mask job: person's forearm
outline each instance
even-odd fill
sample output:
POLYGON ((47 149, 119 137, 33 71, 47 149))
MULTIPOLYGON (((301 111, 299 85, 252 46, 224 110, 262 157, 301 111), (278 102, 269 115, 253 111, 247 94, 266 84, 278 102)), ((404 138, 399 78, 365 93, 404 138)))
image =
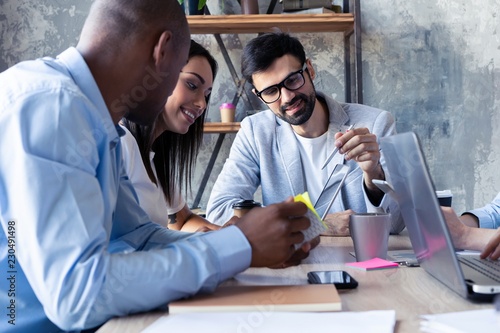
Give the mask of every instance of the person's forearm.
POLYGON ((211 223, 199 215, 194 214, 189 217, 189 219, 185 221, 181 229, 180 228, 181 231, 194 232, 202 230, 203 228, 212 230, 216 230, 220 229, 220 226, 211 223))
POLYGON ((470 227, 478 228, 479 226, 479 221, 477 217, 475 215, 466 213, 461 216, 460 217, 461 222, 470 227))
POLYGON ((189 232, 194 232, 203 230, 207 231, 207 229, 212 230, 217 230, 221 227, 211 223, 207 220, 198 215, 193 213, 186 204, 181 210, 174 214, 169 215, 169 222, 168 226, 170 230, 171 229, 189 232))
MULTIPOLYGON (((231 227, 216 233, 194 235, 187 240, 168 242, 168 236, 163 244, 164 248, 153 251, 138 251, 134 253, 126 254, 119 253, 108 255, 110 259, 106 271, 92 272, 89 278, 84 281, 88 284, 93 283, 94 287, 80 288, 76 290, 91 290, 94 297, 84 300, 83 305, 76 292, 65 298, 63 302, 58 302, 65 306, 71 300, 83 309, 79 312, 73 312, 75 316, 86 322, 85 327, 93 327, 103 323, 110 318, 141 311, 148 311, 173 300, 190 296, 198 292, 212 292, 219 283, 248 268, 251 260, 251 248, 244 235, 237 228, 231 227), (149 284, 143 283, 145 275, 149 284), (90 313, 86 317, 83 313, 90 313), (97 273, 101 274, 96 278, 97 273)), ((162 237, 156 237, 153 241, 158 244, 162 237)), ((84 264, 77 267, 81 270, 84 264)))
POLYGON ((461 244, 457 244, 460 248, 469 250, 482 251, 491 237, 494 235, 496 230, 471 227, 468 227, 466 233, 462 236, 461 244))

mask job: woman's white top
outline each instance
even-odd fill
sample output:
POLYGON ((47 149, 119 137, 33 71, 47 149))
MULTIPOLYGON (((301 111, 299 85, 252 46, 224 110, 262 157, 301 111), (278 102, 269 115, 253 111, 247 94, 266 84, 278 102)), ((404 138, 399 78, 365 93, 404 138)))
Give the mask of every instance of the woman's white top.
MULTIPOLYGON (((145 167, 143 163, 138 145, 134 137, 128 129, 121 125, 126 134, 121 137, 122 150, 122 154, 126 171, 138 196, 140 206, 144 209, 151 219, 154 222, 164 226, 168 225, 168 215, 176 213, 185 206, 185 202, 178 189, 175 191, 173 203, 170 207, 167 202, 163 192, 161 186, 154 183, 150 180, 145 167)), ((154 174, 156 177, 156 170, 153 162, 154 152, 150 152, 149 160, 154 174)))

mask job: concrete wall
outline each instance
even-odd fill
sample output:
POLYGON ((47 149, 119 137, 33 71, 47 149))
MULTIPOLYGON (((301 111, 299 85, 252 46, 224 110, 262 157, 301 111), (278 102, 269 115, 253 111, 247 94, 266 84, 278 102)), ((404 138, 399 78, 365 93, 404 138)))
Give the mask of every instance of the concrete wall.
MULTIPOLYGON (((462 0, 429 1, 425 0, 369 0, 361 3, 364 103, 390 111, 396 116, 398 132, 416 131, 422 140, 432 175, 437 189, 451 189, 454 194, 453 206, 458 211, 483 205, 490 201, 500 189, 500 178, 496 168, 500 167, 499 121, 500 117, 500 0, 484 0, 477 4, 462 0)), ((0 0, 0 71, 20 61, 46 55, 54 56, 67 47, 76 43, 91 0, 52 1, 48 0, 0 0)), ((343 42, 341 34, 324 33, 318 34, 297 34, 303 43, 319 74, 315 82, 317 88, 340 100, 344 101, 343 42)), ((193 37, 211 50, 218 60, 221 68, 216 82, 208 118, 213 121, 219 121, 218 105, 224 101, 232 101, 235 92, 231 77, 213 35, 194 35, 193 37)), ((255 35, 225 35, 221 36, 238 72, 242 45, 255 35)), ((200 204, 204 208, 211 188, 228 154, 234 133, 226 137, 200 204)), ((217 135, 207 133, 193 183, 195 192, 210 157, 217 135)), ((249 110, 266 108, 253 97, 244 95, 237 109, 237 116, 240 120, 249 110)), ((239 13, 238 3, 225 3, 223 11, 239 13)), ((209 8, 214 13, 220 12, 220 6, 216 0, 209 0, 209 8)), ((261 13, 266 10, 268 1, 261 1, 261 13)), ((191 204, 196 193, 187 197, 191 204)))

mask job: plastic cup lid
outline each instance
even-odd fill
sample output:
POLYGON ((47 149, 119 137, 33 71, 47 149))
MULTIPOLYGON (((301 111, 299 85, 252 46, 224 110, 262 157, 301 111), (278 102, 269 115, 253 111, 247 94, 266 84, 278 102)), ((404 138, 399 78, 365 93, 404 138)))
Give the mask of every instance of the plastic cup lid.
POLYGON ((223 103, 222 105, 221 103, 220 109, 228 108, 231 109, 236 107, 231 103, 223 103))
POLYGON ((238 208, 243 209, 257 207, 261 207, 261 204, 258 202, 253 201, 255 200, 245 200, 238 202, 234 203, 232 207, 234 208, 238 208))
POLYGON ((453 196, 451 190, 443 190, 439 191, 440 190, 436 191, 436 194, 438 198, 451 197, 453 196))

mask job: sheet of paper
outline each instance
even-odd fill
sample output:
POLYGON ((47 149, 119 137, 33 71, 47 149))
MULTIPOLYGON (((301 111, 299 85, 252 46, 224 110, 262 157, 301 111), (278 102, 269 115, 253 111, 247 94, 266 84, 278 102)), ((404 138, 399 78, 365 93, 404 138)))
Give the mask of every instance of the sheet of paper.
POLYGON ((247 312, 215 313, 189 313, 163 316, 145 329, 143 333, 177 332, 190 333, 274 333, 279 332, 296 333, 303 332, 326 333, 336 332, 349 333, 393 333, 396 319, 394 310, 387 310, 383 311, 353 312, 318 313, 310 312, 263 312, 259 311, 247 312))
POLYGON ((435 333, 467 333, 490 332, 500 332, 500 314, 495 311, 492 307, 491 309, 486 309, 456 312, 432 315, 423 315, 420 327, 422 332, 435 333))

